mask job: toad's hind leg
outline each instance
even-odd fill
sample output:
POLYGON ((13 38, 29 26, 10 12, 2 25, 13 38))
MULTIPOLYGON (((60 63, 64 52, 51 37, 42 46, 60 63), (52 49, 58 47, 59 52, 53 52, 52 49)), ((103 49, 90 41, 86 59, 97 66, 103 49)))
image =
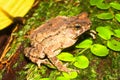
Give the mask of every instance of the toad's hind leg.
POLYGON ((40 68, 41 64, 47 64, 51 66, 53 66, 49 61, 48 59, 42 59, 46 56, 45 55, 44 53, 40 53, 36 48, 29 47, 25 48, 24 52, 25 56, 29 58, 33 63, 36 63, 40 68))
POLYGON ((36 58, 41 58, 41 59, 45 57, 45 54, 39 51, 38 50, 38 49, 32 47, 28 47, 24 49, 24 52, 25 56, 29 57, 32 56, 36 58))
POLYGON ((31 56, 29 58, 32 62, 37 64, 40 69, 41 65, 42 64, 46 64, 53 67, 53 66, 49 61, 48 59, 43 59, 35 58, 31 56))

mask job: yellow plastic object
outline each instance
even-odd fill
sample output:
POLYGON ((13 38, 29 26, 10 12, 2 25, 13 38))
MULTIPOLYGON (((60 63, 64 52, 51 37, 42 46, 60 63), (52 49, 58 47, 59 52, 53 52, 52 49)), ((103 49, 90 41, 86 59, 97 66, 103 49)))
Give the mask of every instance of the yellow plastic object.
POLYGON ((11 18, 18 17, 22 17, 29 11, 33 4, 35 0, 0 0, 0 30, 4 29, 5 28, 13 22, 13 19, 11 18))

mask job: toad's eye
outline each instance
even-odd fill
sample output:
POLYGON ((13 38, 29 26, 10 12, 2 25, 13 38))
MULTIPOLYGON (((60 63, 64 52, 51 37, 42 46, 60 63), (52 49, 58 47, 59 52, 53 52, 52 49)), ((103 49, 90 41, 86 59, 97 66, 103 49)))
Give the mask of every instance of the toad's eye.
POLYGON ((75 24, 75 28, 80 28, 82 26, 79 24, 75 24))

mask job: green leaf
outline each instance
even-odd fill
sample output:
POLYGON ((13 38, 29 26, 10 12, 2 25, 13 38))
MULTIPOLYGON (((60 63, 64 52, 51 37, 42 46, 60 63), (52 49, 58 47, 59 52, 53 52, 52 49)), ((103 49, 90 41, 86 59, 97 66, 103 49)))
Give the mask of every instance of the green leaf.
POLYGON ((119 23, 120 21, 120 14, 115 14, 115 18, 119 23))
POLYGON ((92 41, 91 39, 87 39, 83 41, 77 45, 76 44, 76 48, 87 48, 91 46, 93 42, 92 41))
POLYGON ((120 29, 116 29, 115 31, 114 29, 114 33, 116 34, 113 35, 119 38, 120 38, 120 29))
POLYGON ((107 46, 111 49, 115 51, 120 51, 120 42, 115 40, 111 40, 107 41, 107 46))
POLYGON ((62 76, 60 76, 55 79, 57 80, 71 80, 68 78, 66 78, 62 76))
POLYGON ((78 76, 77 72, 73 71, 75 72, 71 72, 70 74, 70 78, 73 79, 77 77, 78 76))
POLYGON ((97 17, 97 18, 102 19, 112 19, 114 16, 110 13, 100 13, 102 14, 98 14, 97 17))
POLYGON ((25 16, 26 13, 31 9, 33 4, 34 4, 35 0, 10 0, 12 1, 6 0, 0 0, 0 30, 1 30, 7 27, 12 23, 14 22, 12 18, 21 17, 25 16))
POLYGON ((107 4, 103 3, 99 3, 98 5, 97 3, 97 7, 100 9, 107 9, 111 7, 107 4))
POLYGON ((63 76, 66 78, 68 78, 72 79, 76 78, 78 74, 76 73, 78 72, 73 71, 75 72, 71 72, 69 73, 63 72, 63 76))
POLYGON ((108 50, 106 46, 99 44, 95 44, 93 45, 92 45, 90 49, 93 54, 97 56, 104 56, 108 55, 109 50, 108 50))
POLYGON ((90 0, 90 5, 93 5, 91 6, 96 5, 103 2, 105 0, 90 0))
POLYGON ((43 79, 38 79, 41 80, 50 80, 50 78, 41 78, 43 79))
POLYGON ((78 67, 79 68, 84 69, 88 67, 89 63, 89 61, 87 57, 85 56, 79 56, 77 57, 76 58, 76 63, 75 61, 74 66, 78 67))
MULTIPOLYGON (((37 73, 37 71, 33 73, 30 74, 34 75, 30 77, 34 79, 36 80, 40 80, 40 78, 41 78, 40 74, 37 73)), ((41 79, 41 80, 45 80, 43 79, 41 79)), ((29 79, 28 78, 28 80, 29 80, 29 79)), ((47 80, 48 80, 48 79, 47 78, 47 80)))
POLYGON ((120 10, 120 4, 116 2, 111 2, 110 5, 112 7, 115 9, 120 10))
POLYGON ((71 53, 65 52, 60 53, 57 57, 59 59, 63 61, 74 61, 75 59, 71 53))
POLYGON ((110 30, 109 26, 104 26, 106 27, 100 26, 96 28, 96 32, 97 31, 99 36, 104 39, 107 40, 111 39, 111 35, 115 34, 110 30))
POLYGON ((70 75, 68 73, 64 72, 62 73, 65 78, 69 78, 70 80, 70 75))

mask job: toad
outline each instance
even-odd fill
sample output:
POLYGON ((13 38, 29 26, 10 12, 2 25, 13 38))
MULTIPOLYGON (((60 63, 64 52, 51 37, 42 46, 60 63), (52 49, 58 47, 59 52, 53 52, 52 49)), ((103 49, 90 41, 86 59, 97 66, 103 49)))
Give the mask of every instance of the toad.
POLYGON ((54 65, 59 71, 63 71, 67 72, 71 71, 66 67, 65 63, 64 66, 62 62, 58 60, 56 56, 64 49, 69 47, 75 44, 75 43, 78 39, 79 36, 85 32, 90 29, 91 23, 90 19, 88 18, 88 14, 84 12, 80 14, 79 15, 70 17, 62 16, 58 16, 52 19, 48 20, 48 21, 37 28, 35 30, 31 31, 30 35, 28 35, 28 39, 29 38, 31 42, 31 46, 25 48, 24 51, 25 56, 29 58, 31 61, 35 63, 40 67, 41 64, 47 64, 54 65))

